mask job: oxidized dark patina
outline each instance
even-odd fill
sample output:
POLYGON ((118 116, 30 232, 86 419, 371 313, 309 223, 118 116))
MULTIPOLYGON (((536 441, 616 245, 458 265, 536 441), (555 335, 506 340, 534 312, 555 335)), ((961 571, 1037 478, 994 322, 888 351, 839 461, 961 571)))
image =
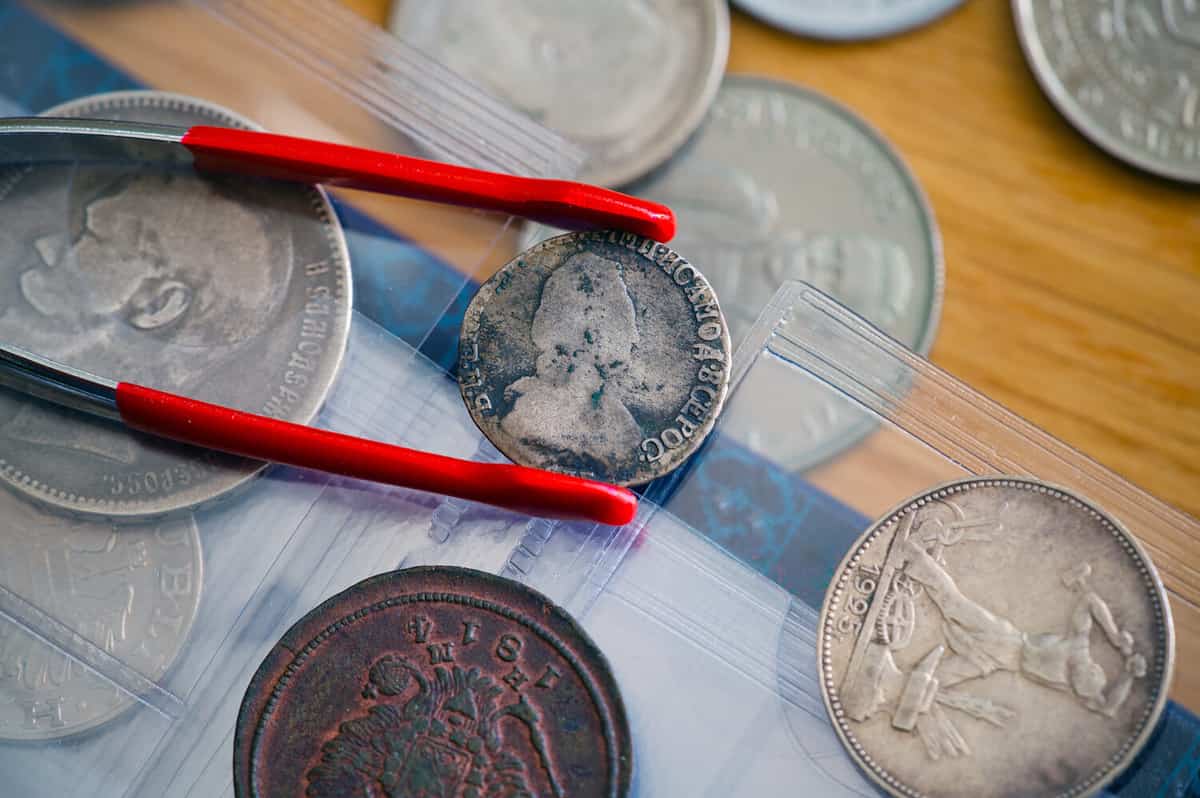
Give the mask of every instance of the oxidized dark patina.
POLYGON ((713 289, 696 267, 666 245, 630 233, 611 231, 566 234, 539 243, 517 256, 479 288, 464 316, 460 341, 458 377, 461 394, 476 425, 503 454, 520 464, 623 485, 640 485, 669 473, 698 449, 715 425, 728 389, 731 348, 726 322, 713 289))
POLYGON ((235 792, 239 796, 486 798, 624 796, 627 792, 633 763, 625 710, 603 655, 570 616, 543 596, 518 583, 478 571, 447 567, 421 567, 388 573, 365 580, 323 603, 290 629, 264 660, 247 690, 238 719, 234 755, 235 792))

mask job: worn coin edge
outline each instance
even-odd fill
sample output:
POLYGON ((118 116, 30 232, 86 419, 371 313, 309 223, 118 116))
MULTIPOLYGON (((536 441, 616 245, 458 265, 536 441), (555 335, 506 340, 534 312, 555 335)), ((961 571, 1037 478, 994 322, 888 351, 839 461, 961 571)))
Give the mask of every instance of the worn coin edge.
MULTIPOLYGON (((720 300, 707 277, 691 260, 679 254, 669 245, 647 237, 621 231, 591 231, 587 232, 569 232, 546 239, 518 253, 481 285, 472 298, 464 315, 459 336, 458 357, 460 361, 465 342, 478 339, 481 316, 488 303, 496 296, 496 287, 504 274, 515 271, 517 262, 530 256, 538 250, 562 239, 598 234, 628 236, 644 245, 648 242, 656 247, 663 246, 693 267, 693 272, 709 286, 714 301, 720 313, 721 327, 721 339, 725 360, 722 364, 722 377, 716 398, 712 401, 708 416, 695 430, 692 446, 673 449, 674 459, 656 474, 643 479, 613 481, 609 483, 621 486, 635 486, 648 484, 675 471, 700 449, 715 429, 730 391, 731 380, 735 365, 728 323, 720 304, 720 300)), ((495 433, 476 410, 474 404, 467 395, 461 373, 456 379, 461 397, 471 419, 480 432, 497 450, 514 463, 525 464, 521 458, 514 456, 515 448, 508 445, 507 437, 495 433)), ((651 259, 636 248, 626 247, 634 256, 648 261, 651 269, 661 268, 651 259)), ((553 469, 557 473, 607 481, 603 476, 553 469)), ((609 242, 607 238, 603 241, 619 247, 625 246, 621 241, 609 242)), ((559 267, 548 271, 547 278, 559 267)))
POLYGON ((876 785, 897 798, 927 798, 926 794, 909 787, 873 763, 869 754, 846 725, 832 695, 838 692, 832 684, 832 665, 827 647, 829 615, 837 601, 842 585, 849 577, 848 569, 883 531, 897 524, 904 515, 933 500, 978 487, 1012 487, 1052 495, 1078 507, 1099 521, 1126 551, 1142 573, 1156 611, 1162 643, 1161 660, 1156 662, 1156 697, 1143 714, 1141 729, 1089 780, 1059 794, 1060 798, 1085 798, 1096 794, 1128 767, 1153 733, 1166 705, 1174 672, 1175 648, 1174 630, 1169 598, 1156 568, 1142 545, 1118 519, 1103 511, 1071 489, 1034 478, 995 475, 972 477, 944 482, 899 503, 880 516, 855 542, 836 568, 822 604, 816 631, 816 654, 820 688, 826 711, 844 749, 863 773, 876 785))

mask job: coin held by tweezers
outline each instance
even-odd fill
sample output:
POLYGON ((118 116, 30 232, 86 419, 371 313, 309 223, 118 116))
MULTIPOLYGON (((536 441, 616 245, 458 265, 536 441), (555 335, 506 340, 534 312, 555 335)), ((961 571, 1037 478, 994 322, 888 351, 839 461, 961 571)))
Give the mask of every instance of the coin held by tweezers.
POLYGON ((714 426, 727 392, 731 349, 727 325, 713 288, 694 265, 667 246, 630 233, 602 231, 570 234, 546 240, 518 255, 482 286, 466 311, 460 342, 458 378, 462 396, 476 425, 501 452, 519 464, 622 485, 640 485, 672 471, 697 449, 714 426))
POLYGON ((821 692, 839 737, 861 768, 881 787, 896 796, 1081 796, 1095 794, 1129 764, 1149 737, 1165 706, 1173 664, 1173 633, 1166 593, 1150 559, 1117 520, 1067 490, 1029 479, 983 478, 953 482, 917 496, 887 514, 860 538, 834 574, 819 621, 817 645, 821 692))
MULTIPOLYGON (((0 174, 0 199, 9 246, 0 247, 0 339, 64 364, 207 401, 305 424, 313 418, 333 385, 349 335, 351 292, 347 246, 330 201, 319 187, 106 164, 42 164, 0 174)), ((264 464, 132 435, 114 425, 5 392, 0 394, 0 481, 51 506, 78 514, 114 518, 154 516, 183 510, 225 496, 261 471, 264 464)), ((220 107, 185 96, 152 90, 92 95, 48 110, 47 115, 183 125, 204 124, 246 128, 254 125, 220 107)))
POLYGON ((570 616, 539 593, 510 580, 462 567, 417 567, 371 577, 323 603, 294 626, 269 653, 249 685, 238 719, 234 744, 234 784, 237 797, 306 795, 312 798, 358 795, 516 796, 520 795, 618 798, 628 793, 632 767, 630 733, 621 697, 603 655, 570 616))

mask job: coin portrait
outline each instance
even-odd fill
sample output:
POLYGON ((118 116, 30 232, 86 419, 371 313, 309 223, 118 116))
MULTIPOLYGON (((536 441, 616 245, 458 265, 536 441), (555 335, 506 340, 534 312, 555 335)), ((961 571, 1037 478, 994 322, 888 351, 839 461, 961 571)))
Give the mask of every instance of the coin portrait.
POLYGON ((611 232, 568 234, 541 243, 522 253, 482 286, 467 311, 460 342, 459 387, 476 424, 500 451, 518 463, 621 484, 641 484, 670 471, 697 448, 714 424, 727 390, 730 345, 715 293, 693 265, 666 246, 635 235, 611 232))
POLYGON ((1151 734, 1166 702, 1173 662, 1174 639, 1167 597, 1151 561, 1118 522, 1071 492, 1033 480, 983 477, 950 483, 913 498, 884 517, 859 540, 836 572, 819 619, 817 648, 822 696, 841 740, 866 774, 891 794, 906 796, 1074 796, 1094 794, 1128 765, 1151 734))
POLYGON ((627 794, 634 762, 628 723, 618 687, 602 653, 569 615, 540 594, 516 582, 467 568, 437 566, 408 568, 365 579, 322 604, 294 625, 268 654, 249 684, 237 719, 233 762, 235 794, 240 798, 294 794, 325 798, 357 795, 438 796, 557 796, 619 798, 627 794))
MULTIPOLYGON (((0 338, 52 359, 104 376, 299 422, 311 420, 331 385, 349 332, 348 262, 340 228, 319 188, 123 165, 45 166, 16 170, 0 179, 0 204, 9 219, 0 256, 0 338)), ((78 512, 116 517, 169 512, 221 496, 261 470, 260 464, 133 435, 112 424, 5 393, 0 400, 0 478, 43 501, 78 512)), ((195 122, 239 125, 243 122, 212 106, 161 92, 123 92, 75 101, 49 112, 186 125, 195 122)))

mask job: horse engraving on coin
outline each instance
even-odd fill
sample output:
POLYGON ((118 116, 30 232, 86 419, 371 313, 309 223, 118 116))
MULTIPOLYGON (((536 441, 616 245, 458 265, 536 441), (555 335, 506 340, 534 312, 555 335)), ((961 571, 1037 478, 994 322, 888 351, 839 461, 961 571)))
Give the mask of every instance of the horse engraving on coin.
MULTIPOLYGON (((11 222, 0 258, 0 338, 61 362, 204 400, 302 422, 312 418, 330 387, 349 333, 349 288, 345 244, 324 194, 317 188, 119 165, 45 165, 0 176, 0 200, 11 222)), ((114 425, 60 408, 3 394, 0 405, 0 479, 51 504, 74 511, 105 516, 151 515, 188 507, 229 492, 262 468, 261 464, 134 435, 114 425)), ((77 100, 47 113, 182 124, 199 122, 244 126, 250 124, 208 104, 161 92, 121 92, 77 100)))
POLYGON ((1099 511, 1058 489, 1024 480, 971 480, 945 486, 904 505, 867 533, 840 567, 822 613, 818 643, 823 694, 841 737, 861 766, 883 786, 898 795, 1082 795, 1097 791, 1129 762, 1150 733, 1165 703, 1174 646, 1169 611, 1160 581, 1133 539, 1099 511))
POLYGON ((694 266, 666 246, 632 234, 605 232, 561 236, 538 244, 515 258, 482 287, 467 310, 460 345, 459 387, 476 424, 500 451, 518 463, 627 485, 644 483, 673 469, 698 447, 714 424, 727 390, 730 347, 725 321, 712 288, 694 266))

